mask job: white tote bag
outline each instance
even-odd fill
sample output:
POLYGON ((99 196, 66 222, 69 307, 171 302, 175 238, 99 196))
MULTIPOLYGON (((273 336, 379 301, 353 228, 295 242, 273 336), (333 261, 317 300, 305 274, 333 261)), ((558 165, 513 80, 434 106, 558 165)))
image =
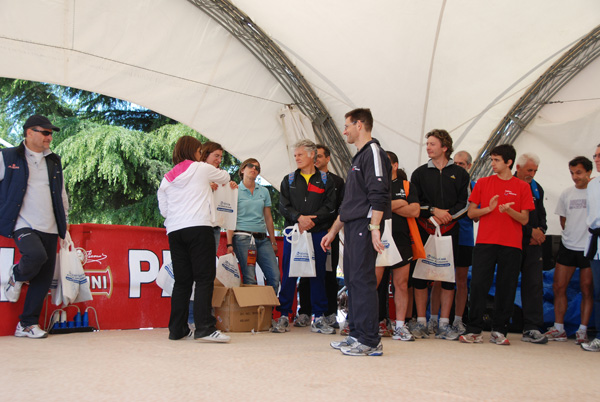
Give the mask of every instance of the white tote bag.
POLYGON ((216 275, 217 279, 227 288, 239 287, 241 284, 241 277, 237 260, 234 254, 229 253, 221 256, 218 259, 216 275))
POLYGON ((56 258, 54 274, 50 289, 51 291, 51 300, 52 304, 59 306, 63 303, 63 298, 61 282, 60 256, 60 253, 57 253, 56 258))
POLYGON ((161 267, 157 276, 156 283, 162 290, 163 288, 163 293, 169 296, 173 295, 172 294, 173 288, 175 280, 171 261, 163 263, 161 267))
POLYGON ((65 239, 60 241, 61 246, 58 257, 60 262, 60 279, 62 291, 63 305, 68 305, 72 303, 91 300, 91 292, 89 292, 89 280, 84 271, 73 242, 68 231, 66 233, 65 239), (80 288, 83 290, 82 295, 79 297, 80 288))
POLYGON ((215 213, 215 226, 219 226, 227 230, 236 230, 237 211, 238 189, 232 189, 229 184, 225 185, 221 185, 214 191, 215 213))
POLYGON ((343 228, 338 232, 339 242, 339 250, 338 265, 341 271, 343 272, 344 265, 343 264, 344 244, 344 230, 343 228))
POLYGON ((384 225, 385 223, 385 229, 382 236, 381 240, 385 247, 383 253, 377 255, 376 266, 382 267, 386 267, 393 266, 401 262, 402 262, 402 258, 393 239, 392 232, 392 219, 386 219, 384 225))
POLYGON ((287 241, 291 243, 291 253, 290 260, 289 277, 316 277, 315 254, 311 234, 307 231, 300 233, 297 223, 292 227, 287 227, 284 232, 287 241), (291 232, 287 233, 288 229, 291 232))
POLYGON ((435 235, 430 235, 424 247, 427 258, 418 260, 413 275, 414 278, 437 281, 451 282, 455 282, 454 257, 453 258, 452 236, 442 236, 439 226, 435 220, 431 217, 430 221, 435 225, 436 229, 435 235))

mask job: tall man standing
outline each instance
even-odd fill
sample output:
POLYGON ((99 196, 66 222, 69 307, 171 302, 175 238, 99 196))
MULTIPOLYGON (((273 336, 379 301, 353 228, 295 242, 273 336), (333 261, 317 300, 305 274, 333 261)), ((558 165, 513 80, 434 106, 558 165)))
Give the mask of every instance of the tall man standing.
POLYGON ((16 328, 15 337, 46 338, 48 334, 38 326, 39 318, 43 303, 51 284, 54 272, 58 237, 64 238, 67 230, 67 221, 68 201, 65 189, 60 158, 50 150, 53 132, 61 130, 42 115, 34 115, 28 118, 24 126, 24 141, 16 148, 2 149, 0 156, 0 235, 14 239, 21 256, 20 262, 11 266, 5 288, 5 297, 12 302, 18 301, 23 283, 29 283, 22 314, 16 328))
MULTIPOLYGON (((292 226, 297 223, 301 233, 307 230, 311 235, 315 256, 316 277, 309 278, 311 299, 311 308, 315 318, 311 326, 311 332, 330 334, 335 333, 335 329, 328 325, 324 316, 328 308, 328 304, 325 288, 326 254, 319 247, 322 239, 335 217, 336 203, 335 188, 332 180, 328 180, 327 174, 315 169, 316 146, 311 140, 302 140, 294 145, 294 155, 298 169, 283 178, 280 188, 280 198, 279 209, 285 219, 286 226, 292 226)), ((273 328, 273 332, 282 333, 289 331, 289 316, 292 312, 292 308, 296 293, 297 278, 289 276, 291 253, 291 243, 285 238, 284 243, 284 249, 282 265, 282 278, 279 296, 280 304, 277 308, 281 313, 281 317, 273 328)))
POLYGON ((584 255, 585 248, 588 244, 588 232, 586 224, 588 199, 587 190, 593 168, 592 162, 584 156, 578 156, 569 162, 569 168, 572 180, 576 184, 566 189, 561 193, 555 212, 559 217, 562 229, 561 236, 561 241, 556 259, 553 282, 555 322, 545 334, 549 340, 558 341, 567 341, 567 336, 564 326, 564 317, 568 306, 567 288, 575 270, 579 267, 579 279, 582 296, 581 303, 581 321, 580 326, 576 333, 576 344, 588 343, 587 329, 593 306, 593 280, 589 261, 584 255))
POLYGON ((540 344, 548 343, 547 337, 538 330, 543 327, 543 254, 542 245, 546 239, 545 234, 547 229, 546 212, 544 205, 544 192, 542 186, 534 180, 541 160, 535 153, 524 153, 517 159, 515 176, 529 184, 533 198, 535 208, 529 212, 529 219, 527 224, 523 225, 522 230, 523 234, 522 245, 521 276, 521 286, 522 306, 524 322, 522 341, 540 344))
MULTIPOLYGON (((590 259, 590 262, 592 270, 594 291, 594 305, 595 323, 596 327, 600 326, 600 175, 591 181, 588 185, 587 191, 588 195, 588 208, 586 224, 590 233, 588 239, 588 245, 585 251, 586 258, 590 259)), ((590 342, 585 342, 580 345, 584 350, 594 352, 600 352, 600 331, 597 331, 595 339, 590 342)), ((600 144, 598 144, 595 152, 593 158, 597 171, 600 172, 600 144)))
POLYGON ((380 225, 387 219, 391 218, 391 197, 390 188, 391 166, 389 159, 377 140, 372 138, 373 118, 370 109, 354 109, 345 115, 344 134, 347 138, 347 142, 355 145, 358 151, 354 157, 347 177, 344 196, 339 215, 332 227, 321 243, 323 250, 328 249, 338 232, 344 227, 345 240, 343 258, 344 276, 348 291, 349 336, 339 342, 331 342, 332 347, 340 350, 343 354, 357 356, 382 356, 383 350, 378 329, 378 301, 375 265, 377 253, 383 253, 384 245, 381 241, 380 225))
MULTIPOLYGON (((447 131, 435 129, 426 135, 427 141, 426 147, 427 153, 430 158, 429 162, 416 169, 412 174, 411 181, 418 191, 421 210, 418 222, 422 240, 425 244, 428 237, 435 233, 435 227, 429 220, 432 216, 440 226, 441 231, 444 236, 452 236, 455 267, 457 262, 459 229, 458 220, 467 212, 467 203, 470 178, 466 170, 455 164, 451 157, 453 151, 451 138, 447 131)), ((454 298, 454 283, 441 282, 441 313, 438 327, 436 331, 436 338, 451 340, 457 340, 459 335, 448 322, 454 298)), ((417 325, 413 334, 417 337, 427 337, 428 333, 424 326, 428 294, 427 281, 420 279, 413 278, 415 304, 417 309, 417 325)), ((438 315, 433 310, 431 315, 438 315)))

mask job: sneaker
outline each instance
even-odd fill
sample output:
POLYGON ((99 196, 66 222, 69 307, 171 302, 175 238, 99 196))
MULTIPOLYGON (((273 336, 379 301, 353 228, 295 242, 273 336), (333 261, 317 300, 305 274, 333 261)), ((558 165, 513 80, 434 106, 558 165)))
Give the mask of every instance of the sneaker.
POLYGON ((230 341, 231 338, 227 335, 223 334, 220 330, 216 330, 211 334, 203 337, 197 338, 195 338, 196 340, 206 342, 222 343, 226 343, 230 341))
POLYGON ((411 318, 406 324, 410 332, 413 333, 415 328, 416 328, 417 324, 417 320, 415 318, 411 318))
POLYGON ((21 290, 23 283, 15 280, 14 273, 14 269, 17 264, 13 264, 9 270, 8 276, 8 280, 5 286, 5 296, 9 302, 17 302, 20 296, 21 290))
POLYGON ((529 342, 539 344, 545 344, 548 342, 548 338, 542 334, 541 333, 540 331, 536 330, 528 330, 530 331, 525 331, 524 330, 523 335, 521 340, 524 342, 529 342))
POLYGON ((411 333, 408 328, 406 324, 404 326, 396 328, 392 336, 392 339, 396 340, 407 341, 413 341, 416 339, 415 338, 411 333))
POLYGON ((560 331, 553 326, 547 329, 549 330, 544 334, 547 338, 548 340, 555 341, 567 341, 567 335, 565 331, 560 331))
POLYGON ((392 335, 392 330, 391 332, 387 324, 387 320, 383 319, 379 324, 379 333, 380 337, 391 337, 392 335))
POLYGON ((274 323, 271 329, 271 332, 276 333, 283 333, 288 332, 290 331, 289 324, 289 320, 288 316, 284 315, 283 315, 275 322, 274 323))
POLYGON ((327 324, 327 323, 324 316, 320 316, 322 317, 315 318, 315 319, 311 325, 311 332, 326 334, 335 334, 335 329, 327 324))
POLYGON ((340 330, 340 335, 345 336, 349 336, 349 325, 347 321, 344 321, 343 325, 342 323, 342 327, 340 330))
POLYGON ((295 327, 306 327, 310 325, 311 323, 311 318, 306 314, 301 314, 297 316, 295 321, 294 324, 295 327))
POLYGON ((459 321, 452 326, 452 329, 460 335, 466 333, 466 327, 462 321, 459 321))
POLYGON ((459 336, 459 334, 453 330, 452 326, 448 325, 450 324, 447 324, 443 325, 439 325, 437 329, 437 332, 435 336, 436 339, 454 340, 458 340, 459 336))
POLYGON ((584 343, 589 343, 588 337, 587 335, 587 331, 583 331, 579 330, 576 333, 576 344, 580 345, 584 343))
POLYGON ((350 346, 345 347, 341 347, 340 350, 344 355, 357 356, 381 356, 383 353, 383 347, 381 341, 377 347, 370 347, 361 343, 357 341, 357 342, 350 346))
POLYGON ((434 320, 430 319, 427 325, 427 328, 428 334, 436 334, 438 331, 438 320, 434 320))
POLYGON ((489 342, 494 343, 498 345, 510 345, 510 344, 509 340, 505 337, 505 335, 501 333, 496 331, 492 331, 491 334, 489 342))
POLYGON ((335 349, 339 350, 343 347, 350 347, 359 341, 357 339, 351 336, 348 336, 341 341, 335 341, 330 343, 330 346, 335 349))
POLYGON ((339 328, 339 324, 337 321, 337 314, 333 313, 325 317, 325 320, 328 325, 334 328, 339 328))
POLYGON ((583 343, 580 345, 584 350, 592 352, 599 352, 600 350, 600 339, 596 338, 595 339, 588 343, 583 343))
POLYGON ((417 322, 414 328, 411 332, 415 338, 420 338, 424 339, 429 338, 429 334, 427 330, 426 324, 421 323, 417 322))
POLYGON ((482 343, 482 334, 469 333, 465 334, 464 334, 459 337, 459 341, 462 343, 482 343))
POLYGON ((42 338, 46 338, 48 335, 48 333, 40 328, 39 325, 32 325, 25 327, 22 326, 20 322, 16 326, 15 337, 25 337, 37 339, 42 338))

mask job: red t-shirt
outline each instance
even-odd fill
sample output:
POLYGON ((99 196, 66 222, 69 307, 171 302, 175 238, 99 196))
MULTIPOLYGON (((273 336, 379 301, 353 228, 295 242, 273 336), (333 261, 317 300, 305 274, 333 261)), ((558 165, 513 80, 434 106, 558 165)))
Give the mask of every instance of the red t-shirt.
POLYGON ((518 212, 525 210, 535 210, 533 198, 529 184, 524 181, 512 176, 510 180, 502 180, 496 175, 492 175, 478 180, 469 198, 469 202, 480 205, 480 208, 486 208, 489 204, 490 199, 495 195, 499 195, 498 205, 492 212, 480 217, 476 244, 494 244, 522 249, 522 225, 511 217, 506 213, 500 213, 498 206, 509 202, 514 202, 511 208, 518 212))

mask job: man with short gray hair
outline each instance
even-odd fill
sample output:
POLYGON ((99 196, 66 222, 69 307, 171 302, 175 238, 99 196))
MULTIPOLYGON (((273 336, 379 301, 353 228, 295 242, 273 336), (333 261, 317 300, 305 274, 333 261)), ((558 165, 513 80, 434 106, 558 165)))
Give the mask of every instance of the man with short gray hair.
MULTIPOLYGON (((286 228, 298 224, 300 232, 308 231, 311 235, 315 255, 316 277, 310 277, 311 310, 315 318, 311 326, 311 332, 330 334, 335 333, 335 329, 328 325, 324 316, 328 308, 328 302, 325 289, 326 254, 320 247, 321 240, 336 217, 336 195, 333 181, 328 179, 327 173, 316 170, 315 165, 317 147, 311 140, 301 140, 294 145, 294 156, 298 169, 285 176, 281 182, 279 209, 285 219, 286 228)), ((289 277, 291 253, 291 244, 285 237, 282 265, 282 277, 279 298, 280 304, 277 308, 281 315, 272 331, 278 333, 283 333, 290 330, 289 321, 296 292, 297 277, 289 277)))
POLYGON ((544 191, 541 185, 534 180, 541 160, 535 153, 523 153, 517 159, 515 176, 530 185, 535 209, 529 211, 529 222, 523 226, 521 273, 521 293, 524 324, 522 341, 538 344, 544 344, 548 342, 547 337, 538 330, 543 327, 543 254, 542 245, 546 238, 545 233, 547 229, 546 212, 544 205, 544 191))

